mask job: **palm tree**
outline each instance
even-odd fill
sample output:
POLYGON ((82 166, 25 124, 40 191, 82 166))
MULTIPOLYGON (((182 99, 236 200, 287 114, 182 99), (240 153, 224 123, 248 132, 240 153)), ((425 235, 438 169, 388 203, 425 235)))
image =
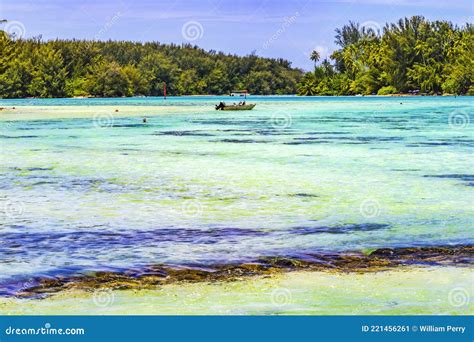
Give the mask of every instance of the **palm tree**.
POLYGON ((327 58, 326 58, 322 61, 321 66, 323 70, 325 76, 329 77, 333 75, 333 68, 331 64, 327 58))
POLYGON ((316 63, 318 62, 320 58, 320 54, 317 50, 313 50, 310 56, 310 59, 315 63, 315 67, 316 67, 316 63))

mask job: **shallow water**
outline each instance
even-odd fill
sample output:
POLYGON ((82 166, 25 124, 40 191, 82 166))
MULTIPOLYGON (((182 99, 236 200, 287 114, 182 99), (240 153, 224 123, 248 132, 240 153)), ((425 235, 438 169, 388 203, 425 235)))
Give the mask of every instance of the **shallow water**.
MULTIPOLYGON (((0 112, 0 209, 0 282, 9 284, 38 275, 56 276, 105 269, 118 270, 135 266, 161 263, 182 265, 239 262, 265 255, 288 255, 314 250, 364 250, 383 247, 473 243, 473 150, 472 99, 468 97, 384 98, 377 97, 349 98, 252 97, 258 105, 250 112, 216 112, 213 107, 220 97, 184 97, 165 100, 156 98, 104 99, 0 100, 0 107, 17 107, 0 112), (144 125, 140 117, 147 115, 149 121, 144 125)), ((2 294, 19 289, 3 285, 2 294)))
POLYGON ((29 300, 14 298, 0 298, 0 312, 6 315, 32 314, 51 315, 61 314, 72 315, 113 315, 124 314, 147 315, 280 315, 357 315, 401 314, 405 315, 434 314, 470 315, 474 310, 473 302, 469 300, 474 296, 472 284, 473 273, 464 268, 448 267, 431 267, 427 268, 414 268, 384 272, 357 274, 339 274, 315 272, 297 272, 283 274, 269 278, 258 277, 234 282, 226 282, 166 285, 155 289, 146 289, 139 291, 112 291, 106 288, 92 292, 72 291, 63 292, 42 300, 29 300))

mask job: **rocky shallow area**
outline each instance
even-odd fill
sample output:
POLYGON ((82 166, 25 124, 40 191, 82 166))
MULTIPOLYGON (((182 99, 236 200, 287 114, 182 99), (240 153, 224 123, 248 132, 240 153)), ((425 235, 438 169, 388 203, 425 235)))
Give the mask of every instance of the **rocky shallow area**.
POLYGON ((351 272, 360 273, 386 271, 395 268, 407 266, 453 266, 464 267, 473 265, 474 257, 474 246, 470 245, 452 246, 389 248, 377 249, 369 253, 352 252, 340 253, 316 253, 285 257, 273 256, 263 257, 252 262, 237 264, 219 264, 203 267, 192 265, 183 266, 169 265, 151 265, 141 268, 124 270, 123 272, 92 272, 88 274, 76 276, 30 279, 22 289, 13 295, 19 298, 41 298, 62 291, 75 289, 91 291, 102 288, 117 290, 140 289, 149 289, 157 286, 183 282, 189 283, 223 281, 235 281, 254 276, 267 276, 280 273, 294 271, 351 272))

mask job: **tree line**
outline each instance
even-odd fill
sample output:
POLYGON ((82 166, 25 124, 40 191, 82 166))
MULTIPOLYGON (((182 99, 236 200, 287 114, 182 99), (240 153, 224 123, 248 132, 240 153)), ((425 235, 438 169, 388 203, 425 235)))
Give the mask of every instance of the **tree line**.
POLYGON ((474 95, 473 79, 474 67, 474 30, 471 24, 460 27, 446 21, 429 21, 421 16, 413 16, 385 26, 381 29, 367 28, 353 22, 336 30, 335 42, 340 48, 319 63, 320 55, 316 50, 310 55, 315 64, 314 71, 306 73, 299 69, 291 67, 291 62, 280 58, 263 58, 252 54, 241 57, 213 50, 207 51, 190 44, 177 45, 152 42, 65 40, 42 41, 41 37, 26 39, 16 39, 0 29, 0 98, 95 96, 99 97, 144 96, 163 96, 163 83, 166 83, 168 95, 226 94, 234 90, 245 89, 254 94, 344 95, 371 94, 383 95, 396 93, 417 92, 433 94, 444 93, 474 95))
POLYGON ((448 21, 429 21, 420 15, 409 18, 404 18, 395 23, 387 24, 381 29, 367 28, 353 22, 336 30, 335 42, 340 48, 318 64, 321 55, 315 50, 310 57, 315 63, 314 72, 306 73, 299 85, 298 90, 299 95, 364 95, 375 94, 382 95, 411 92, 433 94, 445 93, 474 95, 473 81, 474 77, 474 31, 471 23, 459 28, 448 21))
POLYGON ((189 44, 180 45, 151 42, 63 40, 42 41, 41 37, 26 39, 15 39, 2 30, 0 32, 0 98, 93 96, 102 97, 142 96, 162 96, 165 82, 168 95, 227 94, 235 90, 245 89, 254 94, 294 94, 297 90, 297 85, 303 73, 300 69, 292 68, 289 60, 264 58, 252 54, 242 57, 214 51, 207 51, 189 44))

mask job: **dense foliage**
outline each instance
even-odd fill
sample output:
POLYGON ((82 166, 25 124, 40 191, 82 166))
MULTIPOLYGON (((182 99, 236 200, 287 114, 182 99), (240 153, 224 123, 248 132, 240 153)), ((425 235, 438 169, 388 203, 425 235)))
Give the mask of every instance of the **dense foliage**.
POLYGON ((57 40, 44 42, 39 38, 15 40, 0 29, 0 98, 92 96, 110 97, 143 95, 150 96, 163 96, 163 83, 167 84, 168 95, 200 94, 226 94, 236 89, 246 89, 255 94, 278 94, 323 95, 387 94, 416 91, 431 93, 474 94, 474 29, 470 23, 461 28, 445 21, 429 21, 419 15, 409 18, 400 19, 396 24, 388 24, 379 32, 352 22, 336 31, 335 43, 341 48, 317 65, 321 55, 315 50, 310 57, 315 63, 315 70, 303 76, 301 70, 291 68, 291 63, 283 59, 262 58, 253 54, 243 57, 212 51, 207 51, 191 45, 161 44, 157 42, 144 43, 123 41, 111 41, 57 40))
POLYGON ((0 98, 92 96, 109 97, 142 95, 151 96, 163 96, 163 83, 166 82, 168 95, 200 94, 227 94, 233 90, 246 89, 255 94, 294 94, 297 90, 297 85, 302 75, 302 70, 291 68, 291 63, 282 59, 271 59, 258 57, 253 54, 243 57, 212 51, 208 52, 195 46, 187 45, 166 45, 155 42, 145 43, 122 41, 107 41, 59 40, 43 42, 40 38, 15 40, 8 36, 4 31, 0 31, 0 98))
POLYGON ((444 93, 474 95, 473 81, 474 77, 474 30, 471 24, 459 28, 446 21, 435 21, 431 22, 420 16, 401 19, 396 24, 388 24, 379 32, 352 22, 340 29, 336 29, 335 43, 341 48, 330 56, 332 63, 326 58, 320 65, 316 65, 320 57, 316 51, 310 57, 315 63, 315 71, 304 75, 298 90, 299 95, 338 95, 377 94, 382 95, 412 91, 431 94, 444 93))

